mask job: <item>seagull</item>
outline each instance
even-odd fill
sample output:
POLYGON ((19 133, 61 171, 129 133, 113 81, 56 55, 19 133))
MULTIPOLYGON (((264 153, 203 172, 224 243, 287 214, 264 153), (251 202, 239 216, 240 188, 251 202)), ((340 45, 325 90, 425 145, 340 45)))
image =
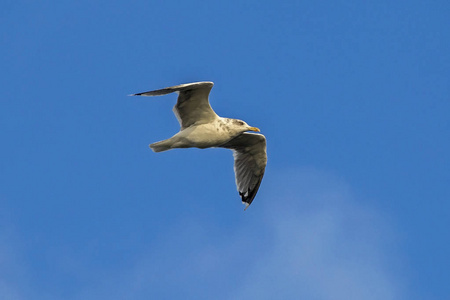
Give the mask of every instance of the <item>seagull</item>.
POLYGON ((209 101, 209 94, 214 84, 213 82, 194 82, 135 94, 129 96, 156 96, 169 94, 174 92, 178 94, 178 99, 173 111, 181 126, 180 131, 170 138, 148 145, 155 152, 161 152, 176 148, 189 148, 194 147, 202 149, 216 147, 231 149, 234 155, 234 167, 237 189, 246 210, 255 197, 263 178, 267 161, 266 148, 266 139, 264 135, 250 132, 261 132, 258 128, 249 126, 246 122, 237 119, 225 118, 218 116, 211 107, 209 101))

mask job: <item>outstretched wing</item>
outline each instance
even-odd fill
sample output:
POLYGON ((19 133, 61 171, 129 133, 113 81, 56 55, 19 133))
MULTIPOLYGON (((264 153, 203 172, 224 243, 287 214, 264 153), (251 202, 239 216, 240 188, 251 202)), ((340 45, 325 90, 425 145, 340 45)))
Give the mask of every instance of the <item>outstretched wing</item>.
POLYGON ((243 133, 220 147, 232 149, 234 153, 234 166, 237 188, 243 202, 246 206, 245 210, 253 201, 260 186, 264 174, 267 161, 266 148, 266 139, 263 134, 243 133))
POLYGON ((194 124, 203 124, 211 122, 218 117, 211 107, 209 101, 209 94, 213 86, 213 82, 197 82, 193 83, 183 84, 162 89, 140 93, 134 94, 132 96, 156 96, 168 94, 176 91, 179 94, 177 102, 173 109, 174 113, 180 124, 182 130, 194 124))

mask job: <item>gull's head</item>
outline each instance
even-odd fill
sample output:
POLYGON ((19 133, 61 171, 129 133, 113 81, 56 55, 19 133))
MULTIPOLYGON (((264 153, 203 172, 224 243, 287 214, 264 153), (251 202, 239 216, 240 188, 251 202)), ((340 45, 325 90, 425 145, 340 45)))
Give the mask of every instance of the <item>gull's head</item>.
POLYGON ((259 131, 261 130, 256 127, 249 126, 247 123, 241 120, 235 119, 233 119, 233 124, 238 130, 242 132, 248 131, 261 132, 259 131))

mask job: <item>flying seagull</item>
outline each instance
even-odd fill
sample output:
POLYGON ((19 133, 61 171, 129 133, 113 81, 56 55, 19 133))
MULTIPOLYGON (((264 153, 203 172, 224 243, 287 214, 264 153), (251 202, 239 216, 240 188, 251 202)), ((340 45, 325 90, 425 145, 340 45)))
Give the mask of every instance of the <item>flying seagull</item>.
POLYGON ((234 168, 237 188, 246 209, 252 202, 260 186, 264 174, 267 161, 265 136, 261 134, 249 133, 247 131, 261 132, 258 128, 249 126, 246 122, 237 119, 223 118, 217 115, 211 107, 208 98, 214 82, 194 82, 131 95, 132 96, 158 96, 176 92, 178 96, 177 102, 173 109, 173 111, 181 126, 180 131, 169 139, 150 144, 150 148, 155 152, 161 152, 176 148, 187 148, 194 147, 201 148, 220 147, 234 150, 234 168))

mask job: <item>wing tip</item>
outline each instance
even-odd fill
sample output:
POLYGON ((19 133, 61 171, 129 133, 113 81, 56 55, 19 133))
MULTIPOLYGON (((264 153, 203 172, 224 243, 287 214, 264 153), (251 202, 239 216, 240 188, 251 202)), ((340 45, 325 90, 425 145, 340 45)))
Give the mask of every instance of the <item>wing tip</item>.
POLYGON ((240 193, 242 203, 245 205, 244 211, 247 210, 247 209, 253 201, 254 198, 256 193, 250 195, 247 193, 244 194, 244 193, 239 192, 239 195, 240 193))
POLYGON ((263 176, 264 176, 264 172, 263 172, 260 177, 256 185, 252 189, 246 190, 248 191, 244 193, 239 191, 239 194, 241 198, 242 203, 246 205, 244 211, 248 208, 255 198, 261 184, 263 176))

